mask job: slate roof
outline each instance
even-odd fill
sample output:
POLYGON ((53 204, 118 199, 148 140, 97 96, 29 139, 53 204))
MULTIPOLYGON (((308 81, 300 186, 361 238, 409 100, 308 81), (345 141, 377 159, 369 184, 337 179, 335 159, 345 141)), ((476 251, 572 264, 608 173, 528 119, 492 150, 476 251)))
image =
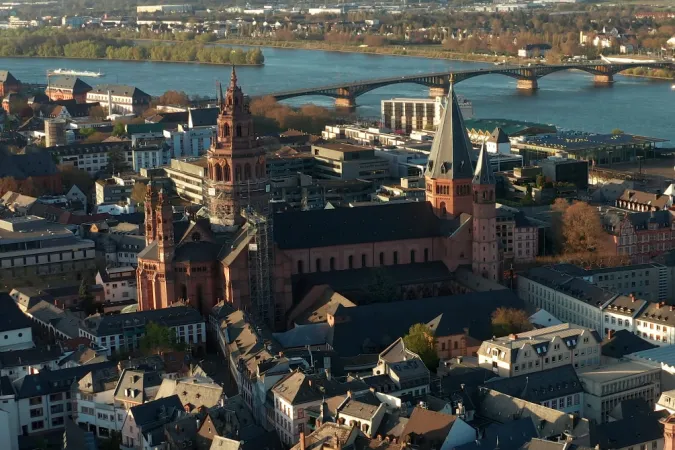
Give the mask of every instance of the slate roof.
POLYGON ((172 421, 178 411, 184 411, 178 397, 175 395, 147 402, 133 407, 129 410, 133 417, 136 424, 143 433, 150 431, 155 428, 160 427, 172 421))
MULTIPOLYGON (((348 383, 340 383, 334 379, 328 380, 322 377, 307 375, 301 372, 297 371, 290 374, 285 378, 279 381, 272 389, 275 395, 278 395, 293 405, 298 405, 313 402, 325 397, 331 397, 345 393, 353 387, 348 383)), ((362 390, 368 389, 365 383, 357 382, 362 390)))
POLYGON ((554 398, 565 397, 569 395, 578 394, 583 392, 583 388, 579 379, 572 365, 566 365, 555 368, 514 377, 504 378, 494 378, 488 381, 485 386, 493 390, 534 403, 540 403, 554 398))
POLYGON ((3 312, 0 316, 0 332, 15 330, 25 328, 30 328, 32 324, 31 320, 22 312, 8 293, 0 293, 0 310, 3 312))
POLYGON ((420 407, 416 407, 413 411, 402 433, 402 439, 404 440, 409 438, 412 445, 421 450, 429 450, 441 447, 457 417, 424 409, 420 407))
POLYGON ((19 399, 70 391, 72 384, 93 370, 104 368, 110 368, 115 366, 115 362, 107 361, 106 362, 63 369, 53 371, 44 369, 37 374, 27 375, 17 380, 15 380, 13 384, 19 399))
POLYGON ((112 96, 127 97, 132 97, 135 99, 139 99, 144 98, 149 100, 151 96, 143 91, 133 86, 126 85, 110 84, 101 84, 94 87, 91 92, 98 94, 106 94, 107 96, 108 90, 112 96))
POLYGON ((487 141, 488 142, 500 144, 501 143, 510 143, 509 137, 508 136, 503 130, 501 127, 497 127, 493 132, 490 137, 487 141))
POLYGON ((520 274, 523 277, 551 288, 564 294, 585 302, 593 306, 599 306, 604 304, 615 296, 615 293, 604 289, 597 286, 580 278, 575 277, 561 271, 555 270, 555 267, 547 266, 549 267, 534 267, 520 274))
MULTIPOLYGON (((665 410, 653 412, 643 399, 627 400, 637 407, 630 411, 619 420, 598 424, 593 424, 590 429, 590 447, 609 449, 632 448, 630 447, 640 448, 640 444, 648 444, 663 438, 663 425, 659 422, 670 414, 665 410), (643 403, 641 408, 638 403, 643 403)), ((619 406, 624 406, 625 401, 619 406)))
POLYGON ((434 138, 425 173, 426 177, 437 179, 469 179, 473 177, 474 173, 470 157, 473 147, 469 139, 462 115, 454 89, 451 86, 447 105, 444 109, 434 138))
POLYGON ((70 418, 66 416, 65 421, 65 429, 63 435, 63 450, 97 450, 98 448, 97 442, 93 432, 86 431, 81 428, 70 418))
POLYGON ((8 376, 3 376, 1 377, 0 378, 0 396, 15 395, 15 391, 11 381, 8 376))
POLYGON ((0 352, 0 368, 6 368, 29 365, 44 363, 51 361, 55 361, 59 359, 63 353, 59 345, 52 345, 50 346, 45 346, 28 349, 11 351, 0 352))
POLYGON ((69 155, 89 154, 96 153, 107 153, 113 150, 119 149, 123 151, 131 150, 131 141, 123 141, 121 142, 112 142, 90 143, 79 143, 60 146, 47 147, 43 150, 62 156, 69 155))
POLYGON ((61 76, 59 77, 50 77, 49 83, 49 87, 55 89, 67 90, 71 91, 75 94, 85 93, 91 90, 93 88, 78 77, 70 76, 61 76))
POLYGON ((659 346, 650 343, 627 330, 620 330, 615 332, 612 338, 602 343, 602 355, 605 356, 618 359, 632 353, 638 352, 655 348, 659 346))
POLYGON ((405 202, 382 205, 302 211, 290 211, 276 214, 274 218, 274 241, 282 249, 296 249, 331 246, 436 237, 442 235, 440 220, 433 212, 431 205, 427 202, 405 202))
POLYGON ((216 107, 212 108, 207 108, 189 109, 189 121, 192 127, 205 126, 215 126, 217 123, 217 118, 219 114, 219 108, 216 107))
POLYGON ((496 180, 488 159, 488 153, 484 144, 480 151, 478 160, 473 179, 473 184, 482 185, 496 185, 496 180))
POLYGON ((419 323, 428 323, 442 314, 435 335, 463 334, 466 327, 469 331, 469 335, 476 339, 482 340, 492 338, 492 330, 490 318, 493 311, 500 307, 523 308, 523 302, 511 291, 505 290, 496 295, 491 291, 415 300, 373 304, 348 308, 338 306, 335 316, 341 319, 334 326, 332 346, 337 353, 344 357, 353 356, 365 353, 378 353, 399 337, 404 336, 412 325, 419 323))
POLYGON ((18 180, 23 180, 30 177, 36 177, 53 175, 59 172, 54 161, 49 153, 42 151, 34 151, 23 154, 13 154, 4 149, 0 151, 0 178, 8 177, 12 177, 18 180))
POLYGON ((631 189, 626 189, 618 200, 625 201, 642 205, 648 205, 651 207, 655 207, 659 209, 663 209, 667 207, 667 205, 670 200, 670 196, 667 195, 635 190, 631 189))
POLYGON ((204 319, 196 309, 184 306, 175 306, 173 307, 155 310, 141 311, 121 315, 103 316, 98 315, 88 317, 85 321, 86 331, 97 336, 107 336, 121 334, 124 326, 135 324, 139 326, 152 322, 171 327, 188 324, 204 323, 204 319))
POLYGON ((160 386, 162 382, 160 372, 125 369, 120 376, 119 381, 115 390, 114 396, 116 400, 140 403, 142 403, 150 400, 149 390, 160 386))
POLYGON ((481 439, 455 447, 453 450, 481 450, 488 449, 511 450, 520 450, 522 445, 534 438, 538 437, 538 433, 532 418, 529 417, 521 419, 515 420, 501 424, 491 424, 484 430, 484 434, 481 439))
POLYGON ((202 407, 211 408, 218 405, 223 396, 223 388, 211 380, 194 377, 193 378, 180 380, 164 379, 161 384, 155 398, 160 398, 167 397, 171 395, 177 395, 184 406, 189 405, 191 411, 202 407))
POLYGON ((0 70, 0 82, 5 83, 15 83, 19 81, 8 71, 6 70, 0 70))

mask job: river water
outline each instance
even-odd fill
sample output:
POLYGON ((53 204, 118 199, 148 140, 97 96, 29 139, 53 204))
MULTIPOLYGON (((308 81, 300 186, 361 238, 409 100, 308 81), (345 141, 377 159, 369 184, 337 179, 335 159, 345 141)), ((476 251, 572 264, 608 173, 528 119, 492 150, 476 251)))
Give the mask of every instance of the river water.
MULTIPOLYGON (((618 128, 630 133, 668 139, 675 145, 675 93, 669 82, 619 76, 612 87, 595 87, 591 75, 574 70, 548 75, 539 80, 539 90, 534 93, 517 92, 515 79, 500 75, 484 75, 456 84, 456 91, 473 102, 475 115, 479 118, 505 118, 554 124, 560 128, 602 133, 618 128)), ((239 67, 236 73, 245 93, 253 95, 347 81, 449 70, 462 70, 486 67, 486 64, 420 58, 290 49, 264 48, 265 65, 261 67, 239 67)), ((230 67, 194 64, 150 62, 129 62, 98 60, 0 58, 0 68, 9 70, 23 82, 46 83, 46 71, 58 68, 101 71, 107 75, 99 79, 85 79, 89 84, 108 83, 132 84, 153 95, 158 95, 167 90, 183 90, 191 94, 215 96, 215 81, 229 82, 230 67)), ((358 97, 357 114, 376 118, 380 112, 380 100, 393 97, 427 97, 428 89, 412 83, 383 87, 358 97)), ((317 95, 288 100, 295 105, 309 102, 326 106, 334 104, 332 99, 317 95)))

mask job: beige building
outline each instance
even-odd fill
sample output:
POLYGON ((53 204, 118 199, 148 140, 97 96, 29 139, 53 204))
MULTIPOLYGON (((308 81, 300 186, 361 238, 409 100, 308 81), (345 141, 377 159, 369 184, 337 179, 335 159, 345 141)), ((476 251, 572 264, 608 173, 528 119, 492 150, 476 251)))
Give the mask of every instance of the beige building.
POLYGON ((585 391, 584 400, 586 404, 584 408, 584 414, 586 418, 595 420, 600 423, 607 422, 612 409, 626 399, 642 398, 646 400, 650 406, 654 407, 661 393, 661 368, 654 367, 635 361, 628 361, 616 364, 583 369, 578 374, 585 391))
POLYGON ((596 331, 587 328, 567 323, 559 325, 484 341, 478 351, 478 361, 480 366, 490 370, 502 377, 516 376, 572 364, 574 368, 597 367, 600 363, 600 345, 602 340, 596 331))
POLYGON ((184 159, 172 159, 168 167, 164 167, 164 171, 167 177, 173 181, 177 195, 184 199, 196 204, 204 204, 203 195, 205 173, 206 171, 206 158, 186 158, 184 159))
POLYGON ((355 145, 331 143, 312 146, 312 153, 315 159, 315 171, 317 178, 340 180, 352 180, 356 179, 376 181, 386 179, 389 175, 389 161, 383 158, 375 156, 374 149, 355 145))
MULTIPOLYGON (((394 98, 381 101, 381 116, 382 126, 394 130, 402 130, 408 133, 414 130, 433 130, 438 124, 440 120, 443 107, 443 101, 444 97, 440 97, 432 98, 394 98)), ((473 107, 470 101, 458 95, 458 103, 464 119, 469 119, 473 117, 473 107)))
POLYGON ((633 294, 637 297, 652 302, 657 302, 666 300, 673 297, 672 286, 672 273, 671 268, 655 263, 648 263, 625 266, 595 269, 591 271, 584 278, 602 288, 627 295, 633 294))
POLYGON ((538 254, 538 247, 539 227, 524 215, 521 211, 501 204, 497 204, 497 229, 496 233, 501 242, 505 260, 511 260, 515 262, 533 262, 538 254))

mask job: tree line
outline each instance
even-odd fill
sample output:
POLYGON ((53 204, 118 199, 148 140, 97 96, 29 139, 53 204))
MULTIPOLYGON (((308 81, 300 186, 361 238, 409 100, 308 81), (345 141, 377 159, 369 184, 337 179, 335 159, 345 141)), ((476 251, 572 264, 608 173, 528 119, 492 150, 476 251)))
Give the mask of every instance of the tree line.
POLYGON ((247 50, 217 46, 209 46, 193 41, 178 42, 173 44, 159 43, 152 43, 140 45, 128 40, 110 39, 93 32, 74 32, 70 33, 39 30, 32 33, 9 30, 0 33, 0 56, 56 57, 123 60, 142 60, 185 62, 197 62, 217 64, 256 65, 264 63, 263 52, 258 48, 247 50))

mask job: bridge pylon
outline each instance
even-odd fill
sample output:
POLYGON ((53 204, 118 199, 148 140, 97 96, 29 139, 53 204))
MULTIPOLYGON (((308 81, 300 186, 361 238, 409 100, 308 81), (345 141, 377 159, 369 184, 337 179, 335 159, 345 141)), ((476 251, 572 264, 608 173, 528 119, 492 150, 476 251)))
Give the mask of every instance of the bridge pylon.
POLYGON ((538 83, 537 78, 525 78, 521 79, 517 79, 517 89, 522 90, 526 90, 533 91, 538 89, 538 83))
POLYGON ((611 74, 597 74, 599 75, 594 75, 594 83, 597 85, 609 85, 613 83, 614 82, 613 75, 611 74))

